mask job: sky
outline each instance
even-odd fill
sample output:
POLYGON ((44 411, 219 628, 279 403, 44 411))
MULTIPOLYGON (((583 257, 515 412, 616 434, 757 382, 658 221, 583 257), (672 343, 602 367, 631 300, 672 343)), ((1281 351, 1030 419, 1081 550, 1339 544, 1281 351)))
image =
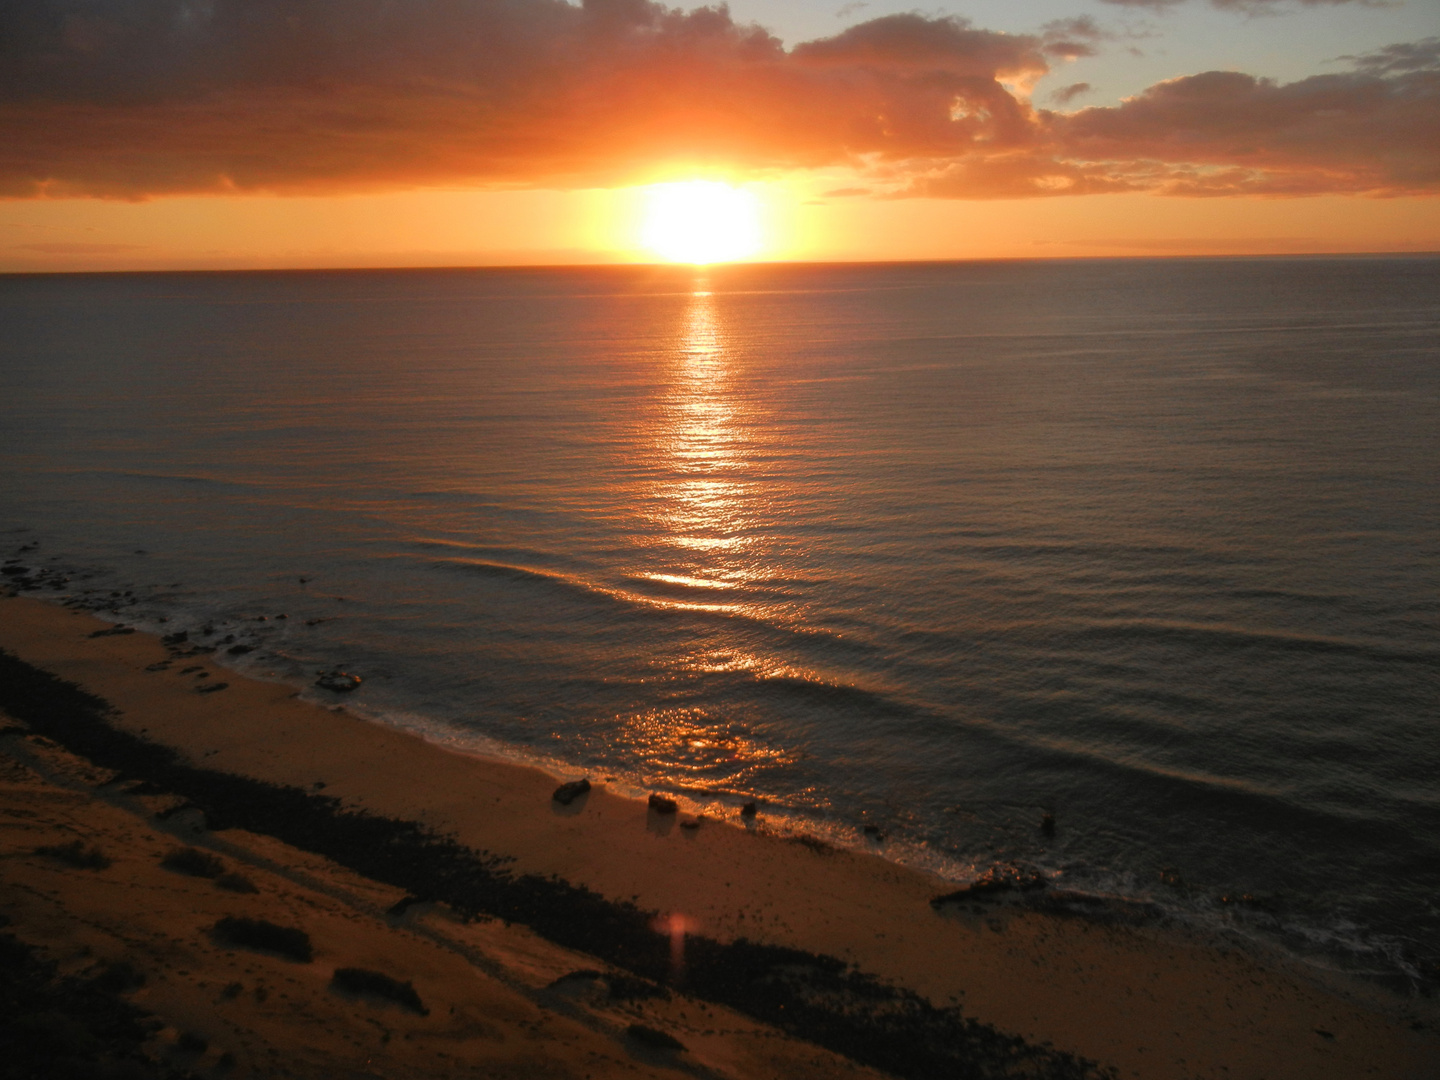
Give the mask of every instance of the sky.
POLYGON ((843 260, 1440 251, 1440 0, 974 0, 915 8, 887 0, 735 0, 727 7, 612 0, 8 0, 0 6, 0 271, 547 264, 653 261, 653 184, 698 180, 723 182, 744 193, 759 220, 754 258, 843 260))

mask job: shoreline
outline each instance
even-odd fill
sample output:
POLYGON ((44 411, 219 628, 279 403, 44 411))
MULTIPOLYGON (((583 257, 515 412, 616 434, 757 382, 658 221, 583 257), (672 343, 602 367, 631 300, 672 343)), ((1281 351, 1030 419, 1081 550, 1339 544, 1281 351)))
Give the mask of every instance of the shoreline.
MULTIPOLYGON (((1396 956, 1407 956, 1405 944, 1395 939, 1354 939, 1338 945, 1336 939, 1348 927, 1323 920, 1281 927, 1267 893, 1252 897, 1242 890, 1167 881, 1168 889, 1145 889, 1123 874, 1075 888, 1062 883, 1045 898, 1070 897, 1073 902, 1051 904, 1082 915, 1163 924, 1167 933, 1210 948, 1245 950, 1263 966, 1282 969, 1334 992, 1378 1004, 1382 1011, 1404 1010, 1415 996, 1440 988, 1433 963, 1402 964, 1396 956)), ((644 803, 651 790, 659 790, 693 813, 733 816, 754 794, 737 795, 670 785, 655 788, 633 773, 606 763, 588 770, 526 743, 509 743, 414 711, 374 708, 338 693, 316 693, 311 675, 261 670, 271 664, 304 666, 282 650, 266 651, 262 644, 232 658, 222 646, 242 631, 243 621, 230 616, 207 618, 181 608, 155 608, 155 599, 140 600, 127 590, 96 601, 91 594, 105 591, 69 586, 45 601, 159 637, 175 629, 169 619, 179 613, 181 629, 211 640, 211 663, 239 677, 283 687, 319 709, 339 708, 368 723, 413 735, 443 751, 506 767, 539 770, 558 783, 583 775, 603 774, 610 793, 644 803), (126 610, 139 603, 151 609, 137 619, 126 610)), ((854 822, 835 821, 778 803, 766 804, 766 830, 802 844, 814 840, 960 885, 1007 867, 1004 863, 967 862, 939 851, 923 840, 887 835, 876 842, 854 822)), ((1056 883, 1071 873, 1063 863, 1041 860, 1023 864, 1056 883)), ((86 581, 86 570, 62 567, 39 571, 69 582, 71 573, 86 581)), ((38 599, 38 584, 20 592, 38 599)))
MULTIPOLYGON (((118 731, 173 750, 185 766, 305 793, 385 821, 418 823, 432 835, 496 857, 513 880, 553 881, 604 902, 595 912, 631 910, 642 925, 652 912, 683 916, 691 948, 729 957, 740 942, 821 960, 831 956, 939 1011, 954 1007, 979 1024, 1137 1077, 1370 1075, 1423 1077, 1440 1052, 1431 1017, 1416 1003, 1356 1000, 1234 951, 1205 946, 1164 930, 1010 904, 968 903, 938 912, 929 902, 954 884, 872 854, 811 844, 710 819, 693 828, 690 814, 667 818, 598 784, 577 808, 562 810, 549 799, 555 781, 540 769, 463 752, 299 699, 289 685, 256 681, 195 655, 179 662, 149 633, 91 635, 109 625, 89 615, 28 598, 0 598, 0 647, 27 664, 68 680, 120 710, 110 721, 118 731), (227 689, 201 695, 195 667, 227 689)), ((654 956, 638 957, 634 966, 666 978, 670 942, 652 929, 654 956)), ((702 975, 698 959, 688 959, 692 981, 702 975)))

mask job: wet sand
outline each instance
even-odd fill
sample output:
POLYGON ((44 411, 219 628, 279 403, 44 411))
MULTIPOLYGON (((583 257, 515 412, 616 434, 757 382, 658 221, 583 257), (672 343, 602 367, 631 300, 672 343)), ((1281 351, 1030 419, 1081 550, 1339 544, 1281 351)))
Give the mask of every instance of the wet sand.
POLYGON ((605 1076, 635 1069, 737 1076, 849 1074, 855 1057, 906 1075, 923 1075, 922 1059, 884 1060, 885 1030, 867 1042, 853 1035, 863 1024, 826 1021, 864 996, 912 1015, 913 1031, 954 1032, 959 1013, 989 1028, 972 1036, 976 1065, 997 1076, 1024 1063, 1051 1074, 1165 1078, 1440 1077, 1434 1019, 1417 1004, 1324 986, 1306 973, 1190 940, 1164 925, 1133 925, 1008 904, 930 905, 955 885, 865 854, 802 844, 733 823, 665 815, 597 786, 566 809, 551 801, 557 779, 534 769, 464 755, 299 699, 290 687, 241 678, 203 655, 178 658, 147 633, 91 636, 110 624, 25 597, 0 598, 0 649, 111 704, 113 729, 175 751, 192 784, 211 774, 259 781, 250 798, 329 814, 363 810, 373 822, 416 823, 489 869, 394 916, 384 913, 412 889, 361 875, 343 845, 325 851, 321 825, 285 839, 205 816, 203 793, 148 792, 134 776, 37 738, 45 710, 0 740, 7 764, 4 791, 4 816, 3 903, 15 934, 74 966, 88 955, 138 953, 137 968, 170 958, 132 999, 168 1022, 156 1045, 183 1056, 178 1032, 206 1026, 205 1063, 225 1052, 260 1076, 293 1046, 294 1075, 429 1075, 468 1062, 495 1074, 605 1076), (305 928, 317 945, 311 964, 222 949, 204 931, 224 915, 254 914, 305 928), (348 998, 329 988, 330 972, 346 965, 387 970, 412 980, 430 1015, 348 998), (234 864, 260 891, 240 895, 159 866, 165 851, 183 841, 234 864), (33 851, 64 839, 100 844, 114 860, 109 869, 84 869, 33 851), (624 985, 624 970, 673 988, 670 998, 612 996, 604 979, 554 980, 588 968, 624 985), (674 1034, 685 1050, 649 1048, 624 1031, 633 1022, 674 1034), (291 994, 289 1007, 254 1000, 258 984, 291 994), (748 989, 714 972, 748 963, 748 989), (1027 1049, 1006 1059, 1001 1036, 1024 1038, 1027 1049))

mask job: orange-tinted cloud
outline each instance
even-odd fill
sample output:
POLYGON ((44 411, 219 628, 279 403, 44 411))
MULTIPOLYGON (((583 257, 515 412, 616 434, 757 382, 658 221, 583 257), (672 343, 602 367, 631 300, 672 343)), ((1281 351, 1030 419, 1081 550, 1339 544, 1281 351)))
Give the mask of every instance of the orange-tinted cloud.
POLYGON ((1182 193, 1436 190, 1436 73, 1420 42, 1385 57, 1358 58, 1353 72, 1281 86, 1224 72, 1167 82, 1124 104, 1065 115, 1035 109, 1023 94, 1058 58, 1089 54, 1101 34, 1089 19, 1062 20, 1031 36, 990 33, 959 19, 894 14, 788 50, 759 26, 736 24, 723 8, 681 13, 645 0, 423 0, 10 0, 0 7, 0 196, 85 195, 126 198, 205 192, 323 192, 462 184, 565 186, 622 183, 666 162, 754 170, 852 165, 876 192, 974 198, 1153 189, 1182 193))

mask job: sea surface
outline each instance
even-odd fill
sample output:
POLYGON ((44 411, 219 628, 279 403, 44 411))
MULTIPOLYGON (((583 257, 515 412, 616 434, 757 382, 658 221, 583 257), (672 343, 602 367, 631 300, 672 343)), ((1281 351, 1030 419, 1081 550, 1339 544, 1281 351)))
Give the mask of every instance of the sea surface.
POLYGON ((967 880, 996 866, 1034 867, 1065 888, 1153 903, 1185 924, 1415 991, 1440 957, 1440 259, 1419 257, 1005 262, 873 265, 0 276, 0 557, 30 568, 40 596, 101 609, 104 618, 221 644, 222 662, 452 745, 677 796, 716 813, 759 799, 764 820, 967 880), (311 684, 333 667, 365 680, 344 700, 311 684))

